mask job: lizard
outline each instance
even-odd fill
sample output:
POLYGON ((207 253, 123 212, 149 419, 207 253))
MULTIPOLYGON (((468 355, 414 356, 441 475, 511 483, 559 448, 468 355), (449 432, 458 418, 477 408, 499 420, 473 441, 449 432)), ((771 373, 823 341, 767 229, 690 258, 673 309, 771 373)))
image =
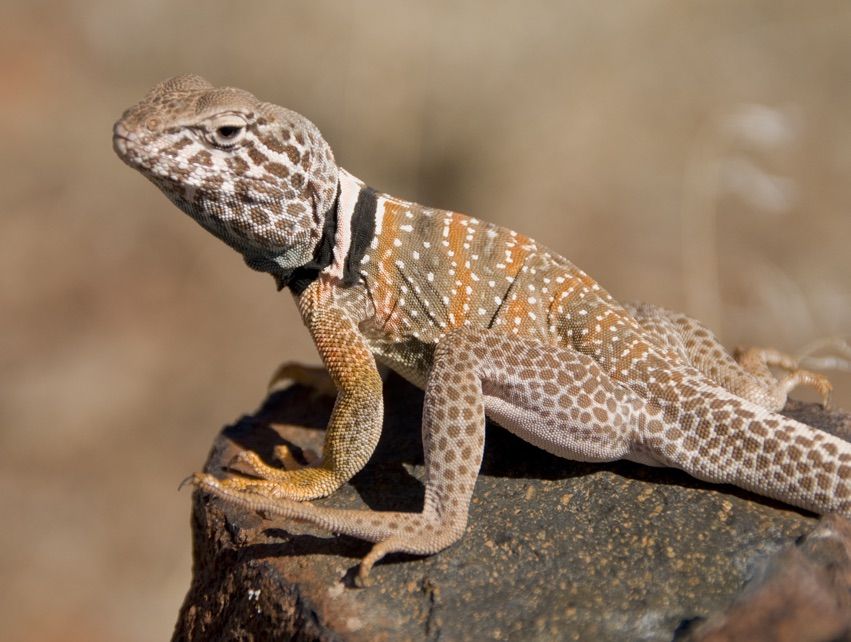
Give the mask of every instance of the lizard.
MULTIPOLYGON (((367 585, 373 565, 391 551, 433 555, 458 541, 466 530, 468 509, 483 455, 486 417, 536 446, 567 459, 596 462, 624 459, 653 466, 677 467, 704 481, 731 484, 813 512, 851 515, 851 443, 777 413, 795 385, 815 386, 827 405, 831 386, 824 376, 800 369, 794 359, 772 349, 750 348, 731 356, 708 328, 686 316, 646 303, 619 303, 593 279, 568 260, 521 233, 456 212, 426 207, 377 191, 341 167, 316 126, 305 117, 234 87, 217 87, 196 75, 181 75, 159 83, 113 125, 113 147, 123 161, 152 181, 177 207, 241 254, 248 267, 274 276, 278 289, 289 289, 337 392, 319 463, 275 468, 247 450, 235 458, 251 472, 219 478, 204 472, 190 477, 196 488, 262 514, 304 522, 374 543, 359 567, 355 584, 367 585), (378 364, 383 364, 425 390, 422 430, 426 492, 421 512, 347 510, 315 505, 308 501, 331 494, 368 463, 382 430, 383 398, 378 364), (770 366, 786 372, 777 380, 770 366)), ((283 366, 277 376, 299 375, 295 367, 283 366)))

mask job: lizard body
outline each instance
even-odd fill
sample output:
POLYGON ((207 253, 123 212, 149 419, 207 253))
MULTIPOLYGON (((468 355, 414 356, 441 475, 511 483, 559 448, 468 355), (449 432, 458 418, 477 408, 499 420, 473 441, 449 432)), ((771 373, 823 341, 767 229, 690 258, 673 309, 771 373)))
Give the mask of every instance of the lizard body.
POLYGON ((482 454, 486 415, 529 442, 565 458, 587 461, 631 460, 646 464, 678 467, 701 479, 732 484, 817 512, 851 513, 851 443, 777 414, 794 385, 814 385, 826 400, 831 387, 823 377, 801 370, 786 356, 769 350, 751 349, 731 358, 708 330, 687 317, 647 304, 619 304, 596 282, 569 261, 522 234, 454 212, 429 208, 374 191, 339 166, 317 128, 304 117, 233 88, 216 88, 197 76, 179 76, 159 84, 114 125, 114 147, 123 160, 154 182, 177 206, 242 254, 250 267, 272 274, 280 288, 289 287, 338 393, 319 465, 286 470, 270 467, 249 451, 239 457, 257 477, 195 475, 197 487, 268 514, 304 520, 377 543, 361 565, 359 579, 365 582, 373 563, 389 552, 435 553, 461 538, 482 454), (376 359, 427 391, 422 424, 427 483, 422 513, 342 511, 303 502, 332 493, 363 467, 377 444, 382 422, 382 389, 376 359), (767 368, 776 365, 788 373, 778 382, 767 368))

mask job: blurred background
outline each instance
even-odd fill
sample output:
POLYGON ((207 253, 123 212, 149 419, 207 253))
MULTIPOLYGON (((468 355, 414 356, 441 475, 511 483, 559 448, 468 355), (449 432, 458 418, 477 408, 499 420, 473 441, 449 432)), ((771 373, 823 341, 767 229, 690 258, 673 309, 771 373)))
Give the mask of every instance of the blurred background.
MULTIPOLYGON (((122 164, 111 150, 111 124, 156 81, 190 71, 302 112, 319 125, 342 165, 378 189, 425 203, 462 211, 519 229, 564 253, 620 298, 649 300, 704 318, 728 344, 770 345, 797 354, 819 347, 840 366, 851 322, 851 6, 847 1, 735 0, 637 0, 627 3, 442 1, 283 2, 37 1, 3 3, 0 83, 0 507, 6 525, 0 532, 0 621, 9 640, 159 640, 169 636, 190 577, 189 492, 176 492, 179 481, 202 465, 216 430, 261 403, 269 374, 282 359, 319 362, 288 296, 172 206, 146 180, 122 164)), ((851 408, 850 376, 830 371, 838 405, 851 408)))

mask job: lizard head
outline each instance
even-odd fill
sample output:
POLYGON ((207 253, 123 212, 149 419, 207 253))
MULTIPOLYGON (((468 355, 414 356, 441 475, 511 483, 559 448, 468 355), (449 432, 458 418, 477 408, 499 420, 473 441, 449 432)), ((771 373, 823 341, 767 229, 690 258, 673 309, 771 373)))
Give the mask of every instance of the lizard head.
POLYGON ((215 235, 242 253, 252 268, 274 272, 278 269, 291 269, 309 262, 322 233, 325 214, 334 206, 339 173, 331 150, 314 124, 293 111, 260 101, 248 92, 233 88, 217 88, 199 76, 185 75, 171 78, 153 87, 141 102, 125 111, 113 128, 113 147, 122 160, 154 182, 170 200, 215 235))

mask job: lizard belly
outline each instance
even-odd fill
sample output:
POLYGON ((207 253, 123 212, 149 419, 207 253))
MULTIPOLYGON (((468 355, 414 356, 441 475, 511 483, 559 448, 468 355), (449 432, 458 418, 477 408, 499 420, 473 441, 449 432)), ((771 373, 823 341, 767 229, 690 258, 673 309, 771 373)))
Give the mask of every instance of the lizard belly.
POLYGON ((595 462, 614 461, 623 458, 624 454, 620 449, 613 449, 612 440, 606 435, 595 431, 589 426, 585 426, 576 418, 555 422, 534 408, 514 403, 513 400, 485 394, 484 399, 486 415, 514 434, 533 445, 559 457, 576 461, 595 462))
POLYGON ((499 390, 488 390, 493 386, 483 385, 485 414, 503 427, 524 440, 559 457, 578 461, 595 462, 614 461, 625 457, 629 449, 624 434, 618 434, 619 428, 625 432, 627 417, 613 417, 612 431, 599 431, 589 422, 583 421, 583 411, 577 407, 565 412, 561 412, 554 418, 552 413, 545 411, 537 404, 531 404, 526 401, 521 391, 501 386, 499 390))
POLYGON ((429 373, 433 362, 434 345, 409 337, 394 341, 386 338, 378 338, 368 339, 368 345, 376 360, 383 365, 389 368, 420 389, 425 389, 429 373))

